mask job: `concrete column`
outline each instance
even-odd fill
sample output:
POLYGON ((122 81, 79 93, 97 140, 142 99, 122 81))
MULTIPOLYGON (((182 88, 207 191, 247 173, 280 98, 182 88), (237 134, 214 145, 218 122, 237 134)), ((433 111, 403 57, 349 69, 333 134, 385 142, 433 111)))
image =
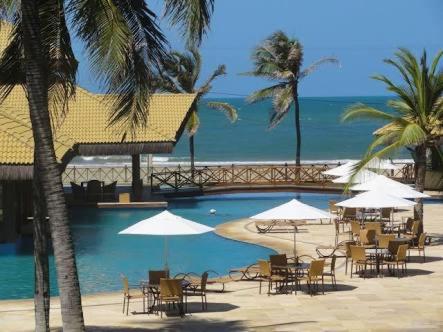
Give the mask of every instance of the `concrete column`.
POLYGON ((140 154, 135 154, 131 156, 132 158, 132 188, 133 200, 136 201, 141 201, 142 197, 143 184, 141 179, 140 172, 140 154))

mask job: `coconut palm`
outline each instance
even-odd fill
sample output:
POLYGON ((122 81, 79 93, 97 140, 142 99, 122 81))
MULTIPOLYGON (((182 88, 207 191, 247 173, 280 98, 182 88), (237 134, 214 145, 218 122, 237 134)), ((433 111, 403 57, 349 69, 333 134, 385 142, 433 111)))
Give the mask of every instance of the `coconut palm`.
MULTIPOLYGON (((356 169, 357 171, 361 169, 372 159, 376 157, 380 158, 391 155, 401 149, 406 148, 410 151, 415 162, 415 189, 423 193, 426 173, 427 153, 431 148, 441 152, 439 142, 443 136, 443 73, 439 67, 439 62, 443 54, 443 50, 439 52, 429 65, 425 50, 419 61, 414 56, 409 50, 401 48, 395 54, 395 59, 387 59, 383 61, 394 67, 399 73, 402 79, 401 83, 395 83, 390 79, 383 75, 374 76, 373 79, 383 82, 386 86, 388 91, 395 94, 396 98, 388 101, 388 105, 394 112, 387 112, 362 104, 357 104, 348 108, 343 116, 343 121, 350 121, 358 119, 380 120, 389 122, 375 132, 375 137, 366 154, 356 169)), ((414 211, 415 218, 423 220, 423 201, 419 199, 414 211)))
MULTIPOLYGON (((148 7, 144 0, 125 1, 81 0, 64 1, 60 0, 24 0, 18 1, 0 0, 0 16, 13 24, 9 45, 0 58, 0 90, 2 97, 6 97, 15 85, 23 85, 28 97, 35 149, 34 170, 38 176, 35 187, 40 188, 49 218, 55 259, 63 325, 63 331, 84 331, 80 291, 73 244, 61 178, 61 171, 55 156, 52 136, 58 117, 67 111, 67 100, 75 94, 77 62, 71 47, 70 37, 73 32, 85 45, 86 52, 90 59, 93 72, 115 97, 115 106, 110 116, 110 123, 122 131, 122 137, 133 134, 136 128, 146 124, 153 68, 158 67, 165 54, 165 40, 156 22, 156 15, 148 7), (70 20, 65 20, 65 12, 69 12, 70 20), (75 22, 71 27, 68 22, 75 22)), ((165 0, 165 12, 174 25, 182 25, 183 34, 188 37, 190 43, 200 43, 209 23, 215 0, 165 0)), ((44 310, 36 309, 36 331, 46 331, 49 325, 44 310)), ((44 301, 36 302, 42 305, 44 301)))
MULTIPOLYGON (((194 137, 200 125, 200 119, 198 113, 200 100, 207 95, 212 88, 213 81, 218 77, 226 74, 226 70, 225 65, 219 65, 217 69, 207 78, 201 86, 197 87, 197 83, 200 77, 202 62, 201 56, 196 48, 191 48, 186 52, 179 52, 175 51, 170 53, 168 59, 164 62, 162 70, 160 73, 157 89, 163 91, 178 93, 196 93, 196 98, 191 109, 191 113, 187 125, 187 131, 189 136, 189 140, 191 167, 192 174, 194 174, 194 163, 195 159, 194 142, 194 137)), ((224 102, 212 101, 205 104, 210 108, 224 112, 231 122, 235 122, 238 116, 235 108, 231 104, 224 102)))
POLYGON ((264 78, 268 80, 277 82, 275 85, 256 91, 248 97, 249 101, 253 103, 269 98, 273 98, 273 112, 270 119, 270 128, 276 127, 289 112, 293 104, 295 105, 296 152, 296 165, 300 167, 301 141, 300 112, 298 90, 299 81, 313 72, 321 65, 327 63, 339 64, 338 60, 334 57, 328 57, 322 58, 303 70, 303 45, 296 39, 291 38, 281 31, 277 31, 270 36, 253 50, 252 59, 255 67, 252 72, 244 73, 247 75, 264 78))

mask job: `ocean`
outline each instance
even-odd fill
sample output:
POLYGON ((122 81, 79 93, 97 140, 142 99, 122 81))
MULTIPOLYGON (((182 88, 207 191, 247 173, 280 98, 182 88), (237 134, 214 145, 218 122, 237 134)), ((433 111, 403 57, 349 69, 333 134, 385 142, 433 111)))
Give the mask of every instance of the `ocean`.
MULTIPOLYGON (((292 162, 295 157, 295 144, 294 111, 292 110, 278 126, 272 129, 268 129, 269 118, 272 105, 270 100, 255 104, 249 104, 242 98, 205 99, 200 103, 199 110, 201 125, 195 137, 196 162, 205 163, 211 162, 222 163, 281 162, 292 162), (206 103, 212 100, 227 102, 237 108, 239 116, 238 121, 232 124, 222 112, 207 108, 206 103)), ((347 107, 355 103, 364 103, 387 111, 386 103, 390 97, 312 97, 300 98, 302 137, 302 147, 301 151, 302 161, 306 163, 317 162, 332 162, 361 158, 372 139, 372 132, 384 124, 379 121, 360 121, 349 123, 341 123, 341 116, 347 107)), ((188 135, 184 132, 173 153, 169 155, 154 155, 155 164, 184 163, 189 162, 189 154, 188 135)), ((91 163, 95 164, 129 162, 127 157, 111 157, 98 157, 75 158, 74 163, 91 163)), ((402 151, 393 157, 397 159, 411 159, 410 154, 406 151, 402 151)))

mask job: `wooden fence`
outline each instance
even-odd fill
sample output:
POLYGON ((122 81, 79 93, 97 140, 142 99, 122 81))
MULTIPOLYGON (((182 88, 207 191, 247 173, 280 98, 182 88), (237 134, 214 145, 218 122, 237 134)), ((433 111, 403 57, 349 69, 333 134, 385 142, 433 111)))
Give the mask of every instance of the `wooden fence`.
MULTIPOLYGON (((149 183, 154 191, 169 190, 178 190, 195 187, 202 188, 206 186, 259 185, 313 184, 324 185, 331 181, 332 177, 323 175, 322 172, 338 165, 303 165, 299 167, 292 165, 285 164, 281 165, 241 165, 219 166, 197 166, 193 172, 187 167, 156 167, 150 172, 145 168, 141 168, 141 178, 145 184, 149 183)), ((80 183, 95 179, 109 183, 115 181, 123 185, 131 185, 132 177, 132 170, 130 166, 68 166, 63 175, 63 181, 66 186, 71 182, 80 183)), ((389 174, 392 178, 405 182, 413 182, 413 164, 402 164, 400 168, 389 174)))

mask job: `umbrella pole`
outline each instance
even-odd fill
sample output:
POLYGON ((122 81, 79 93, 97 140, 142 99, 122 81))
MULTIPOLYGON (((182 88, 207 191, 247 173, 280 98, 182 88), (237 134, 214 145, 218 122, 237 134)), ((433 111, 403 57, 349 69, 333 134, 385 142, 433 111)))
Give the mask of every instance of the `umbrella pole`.
POLYGON ((164 270, 167 271, 169 270, 168 263, 168 247, 167 236, 164 236, 164 270))

